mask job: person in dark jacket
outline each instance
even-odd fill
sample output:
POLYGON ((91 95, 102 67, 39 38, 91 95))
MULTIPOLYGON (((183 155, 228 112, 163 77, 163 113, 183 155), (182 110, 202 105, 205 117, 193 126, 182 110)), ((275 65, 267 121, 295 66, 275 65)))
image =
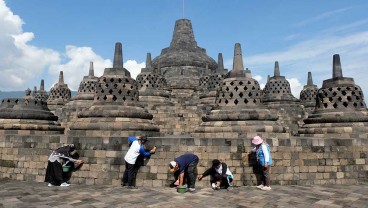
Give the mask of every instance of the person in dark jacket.
POLYGON ((58 148, 51 153, 48 159, 48 163, 45 176, 45 182, 48 182, 48 186, 69 186, 68 181, 70 179, 69 175, 64 174, 63 167, 64 165, 65 167, 69 163, 73 163, 76 167, 81 165, 84 162, 81 160, 75 159, 71 156, 76 153, 75 152, 75 148, 74 144, 71 144, 58 148))
POLYGON ((212 161, 212 165, 213 166, 208 169, 202 174, 198 176, 198 179, 201 180, 205 177, 209 175, 211 176, 210 182, 213 189, 216 190, 222 188, 230 190, 232 187, 231 183, 233 180, 233 176, 229 168, 226 163, 221 162, 217 159, 216 159, 212 161))
POLYGON ((178 176, 178 184, 179 186, 183 186, 184 182, 184 178, 187 178, 188 191, 192 192, 196 191, 195 190, 195 185, 197 173, 197 165, 199 161, 199 157, 195 155, 190 153, 187 153, 176 158, 172 161, 169 163, 170 172, 173 173, 178 176))

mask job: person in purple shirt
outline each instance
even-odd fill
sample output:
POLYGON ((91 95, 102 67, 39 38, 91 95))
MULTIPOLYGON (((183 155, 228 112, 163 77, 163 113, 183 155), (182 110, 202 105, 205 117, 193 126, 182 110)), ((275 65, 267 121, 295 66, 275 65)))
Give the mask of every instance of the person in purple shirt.
POLYGON ((195 190, 195 184, 197 176, 197 165, 199 161, 199 157, 195 155, 190 153, 187 153, 176 158, 172 161, 169 163, 170 172, 175 174, 175 173, 179 175, 178 178, 179 182, 178 184, 179 186, 183 186, 184 181, 184 177, 187 177, 187 184, 190 192, 194 192, 195 190))

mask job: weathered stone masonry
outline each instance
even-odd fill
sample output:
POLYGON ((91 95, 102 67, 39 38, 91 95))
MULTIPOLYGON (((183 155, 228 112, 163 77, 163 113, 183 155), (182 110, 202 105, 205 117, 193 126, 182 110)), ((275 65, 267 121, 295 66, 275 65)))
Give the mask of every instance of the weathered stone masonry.
MULTIPOLYGON (((327 184, 352 184, 367 180, 368 172, 368 119, 367 110, 362 91, 352 78, 343 77, 339 55, 334 55, 332 79, 326 79, 320 89, 312 83, 311 75, 299 101, 290 92, 290 86, 284 76, 280 76, 279 64, 275 61, 274 76, 269 78, 264 90, 260 89, 259 83, 251 77, 251 70, 243 66, 240 43, 235 45, 233 70, 229 72, 224 70, 221 52, 217 63, 207 55, 205 49, 197 46, 190 20, 183 19, 176 22, 173 36, 170 46, 163 49, 160 55, 151 61, 151 55, 147 53, 147 64, 135 81, 130 76, 130 72, 123 67, 122 44, 116 42, 113 68, 106 68, 102 77, 93 76, 93 65, 91 64, 89 76, 83 78, 78 95, 69 102, 70 94, 61 74, 59 83, 55 85, 48 101, 59 118, 52 114, 44 101, 48 96, 42 80, 40 90, 35 92, 32 97, 27 89, 25 98, 15 99, 2 99, 0 106, 0 178, 43 182, 48 156, 52 150, 70 142, 76 144, 82 157, 86 162, 81 170, 73 174, 71 183, 86 184, 106 184, 119 185, 125 166, 123 157, 128 149, 127 137, 145 134, 151 137, 148 148, 153 145, 158 146, 157 153, 150 158, 138 173, 137 185, 160 187, 169 185, 173 177, 168 171, 168 162, 178 156, 190 151, 200 157, 198 168, 200 174, 210 166, 212 160, 217 158, 229 164, 235 178, 234 182, 237 186, 257 184, 258 170, 253 153, 249 154, 252 148, 251 139, 258 134, 270 144, 274 163, 271 168, 271 184, 291 185, 327 184)), ((197 182, 197 186, 208 186, 208 177, 203 181, 197 182)))
MULTIPOLYGON (((57 147, 62 143, 75 143, 82 149, 81 153, 86 163, 81 170, 73 174, 72 183, 95 184, 107 184, 120 185, 120 181, 124 168, 123 156, 127 150, 127 144, 124 139, 114 137, 90 139, 84 138, 71 140, 63 136, 43 136, 41 141, 39 136, 28 135, 28 132, 19 132, 27 135, 7 136, 0 135, 1 155, 0 166, 0 178, 8 178, 20 180, 43 182, 44 178, 46 161, 51 150, 57 147)), ((272 147, 272 153, 275 163, 272 168, 272 184, 290 185, 331 184, 350 184, 366 180, 368 169, 368 139, 302 139, 293 137, 289 139, 268 139, 267 141, 272 147)), ((248 157, 248 152, 251 148, 250 140, 230 139, 207 139, 185 138, 176 139, 166 138, 154 138, 150 143, 158 146, 158 152, 148 160, 146 166, 142 167, 138 174, 137 185, 157 186, 166 186, 172 181, 172 175, 168 173, 167 164, 175 157, 186 152, 194 152, 200 157, 199 168, 199 173, 203 172, 210 164, 213 158, 219 158, 230 166, 234 174, 236 185, 256 185, 256 175, 248 157)), ((197 182, 198 186, 207 186, 208 178, 202 182, 197 182)))

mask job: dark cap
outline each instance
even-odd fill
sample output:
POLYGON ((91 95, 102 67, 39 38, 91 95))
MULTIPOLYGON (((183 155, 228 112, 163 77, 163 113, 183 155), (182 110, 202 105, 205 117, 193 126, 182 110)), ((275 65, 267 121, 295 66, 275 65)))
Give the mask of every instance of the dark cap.
POLYGON ((148 137, 144 136, 142 136, 139 140, 146 142, 149 141, 148 137))
POLYGON ((220 164, 221 163, 218 159, 214 159, 212 162, 212 166, 216 166, 220 164))

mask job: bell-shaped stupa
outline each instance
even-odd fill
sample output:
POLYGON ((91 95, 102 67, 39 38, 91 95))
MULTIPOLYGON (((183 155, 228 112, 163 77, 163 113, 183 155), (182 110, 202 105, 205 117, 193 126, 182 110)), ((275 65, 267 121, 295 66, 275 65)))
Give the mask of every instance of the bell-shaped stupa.
POLYGON ((280 75, 279 63, 276 60, 274 67, 274 76, 269 77, 264 89, 263 90, 262 102, 275 114, 279 115, 279 120, 290 133, 296 134, 299 128, 303 118, 305 114, 304 110, 300 104, 299 99, 295 98, 291 92, 290 84, 285 77, 280 75))
POLYGON ((157 105, 166 104, 170 103, 169 99, 170 93, 166 89, 166 79, 161 75, 160 70, 160 66, 156 69, 152 68, 151 54, 147 53, 146 63, 146 67, 141 69, 141 73, 137 77, 136 79, 138 87, 139 95, 139 100, 142 105, 149 109, 157 105))
POLYGON ((77 95, 71 99, 76 101, 79 100, 90 100, 88 101, 94 100, 94 97, 96 89, 96 85, 98 81, 98 76, 97 78, 94 74, 94 69, 93 62, 90 62, 89 71, 88 76, 84 76, 79 86, 77 95))
POLYGON ((263 97, 262 99, 264 103, 279 103, 296 102, 299 100, 293 96, 291 92, 290 83, 286 80, 285 76, 281 76, 280 73, 279 64, 276 60, 274 68, 274 76, 269 78, 267 84, 265 85, 263 97))
POLYGON ((250 70, 244 70, 240 43, 235 44, 234 55, 233 70, 228 73, 226 78, 223 81, 216 100, 217 107, 208 114, 202 118, 203 122, 199 126, 192 135, 195 137, 206 138, 237 139, 241 137, 248 137, 250 138, 258 134, 267 135, 270 133, 284 133, 286 129, 277 123, 278 117, 265 108, 261 101, 261 90, 258 81, 252 78, 250 70))
POLYGON ((47 91, 44 90, 44 81, 42 78, 40 85, 40 89, 38 90, 36 90, 36 86, 34 92, 33 91, 33 95, 36 101, 37 100, 47 102, 48 96, 49 96, 47 92, 47 91))
POLYGON ((51 134, 61 134, 64 132, 64 128, 63 128, 57 123, 58 117, 53 114, 47 107, 47 103, 43 101, 37 100, 31 95, 31 90, 27 88, 26 92, 26 96, 22 98, 10 98, 2 99, 0 107, 0 130, 13 130, 18 131, 26 130, 30 131, 30 134, 40 135, 51 134))
POLYGON ((322 86, 317 93, 315 111, 309 115, 307 119, 304 120, 305 124, 299 129, 298 133, 304 136, 315 135, 323 135, 324 138, 346 138, 344 137, 350 138, 351 134, 364 135, 362 138, 367 138, 368 126, 368 114, 363 93, 360 87, 356 85, 353 78, 343 77, 339 54, 335 54, 333 57, 333 71, 331 79, 324 80, 322 86))
POLYGON ((217 68, 217 63, 210 57, 206 54, 206 50, 198 46, 194 36, 191 20, 186 19, 180 19, 176 21, 172 39, 170 46, 162 50, 161 55, 152 60, 153 68, 157 68, 160 65, 162 75, 166 78, 169 89, 192 89, 196 90, 199 86, 199 80, 202 74, 209 74, 217 68))
POLYGON ((54 112, 58 115, 60 124, 67 129, 68 129, 71 124, 76 121, 78 113, 83 110, 87 109, 92 106, 96 89, 96 85, 98 81, 98 77, 94 76, 94 69, 93 62, 90 62, 89 71, 88 75, 83 77, 82 81, 80 83, 77 95, 71 98, 69 102, 65 104, 66 105, 58 109, 54 112))
POLYGON ((217 92, 221 85, 224 78, 228 72, 224 67, 222 53, 218 53, 218 68, 211 74, 202 78, 204 80, 202 85, 204 86, 202 90, 202 92, 200 96, 200 103, 203 104, 214 106, 216 102, 217 94, 218 96, 217 92))
POLYGON ((47 104, 50 110, 54 112, 55 112, 55 110, 62 107, 70 100, 71 96, 71 91, 68 87, 68 85, 64 83, 64 80, 63 71, 60 71, 58 84, 57 82, 50 90, 49 96, 47 100, 47 104))
POLYGON ((139 94, 137 84, 135 80, 131 78, 129 71, 123 67, 122 47, 122 43, 116 43, 115 46, 114 60, 112 68, 105 68, 104 73, 98 80, 96 87, 96 91, 93 104, 90 108, 82 111, 78 113, 78 118, 70 127, 70 136, 76 136, 81 135, 85 136, 87 135, 100 138, 113 136, 126 137, 133 135, 141 135, 154 136, 159 134, 159 128, 155 126, 152 120, 153 115, 149 113, 139 104, 139 94))
POLYGON ((210 80, 208 86, 209 90, 212 91, 217 91, 220 87, 224 78, 228 72, 228 70, 224 68, 223 58, 222 53, 219 53, 218 56, 218 67, 215 72, 210 76, 210 80))
POLYGON ((307 85, 304 86, 302 91, 300 93, 300 101, 304 108, 307 113, 312 113, 310 112, 314 111, 316 103, 316 97, 318 89, 317 87, 318 86, 313 84, 312 73, 310 72, 308 72, 308 76, 307 85))

